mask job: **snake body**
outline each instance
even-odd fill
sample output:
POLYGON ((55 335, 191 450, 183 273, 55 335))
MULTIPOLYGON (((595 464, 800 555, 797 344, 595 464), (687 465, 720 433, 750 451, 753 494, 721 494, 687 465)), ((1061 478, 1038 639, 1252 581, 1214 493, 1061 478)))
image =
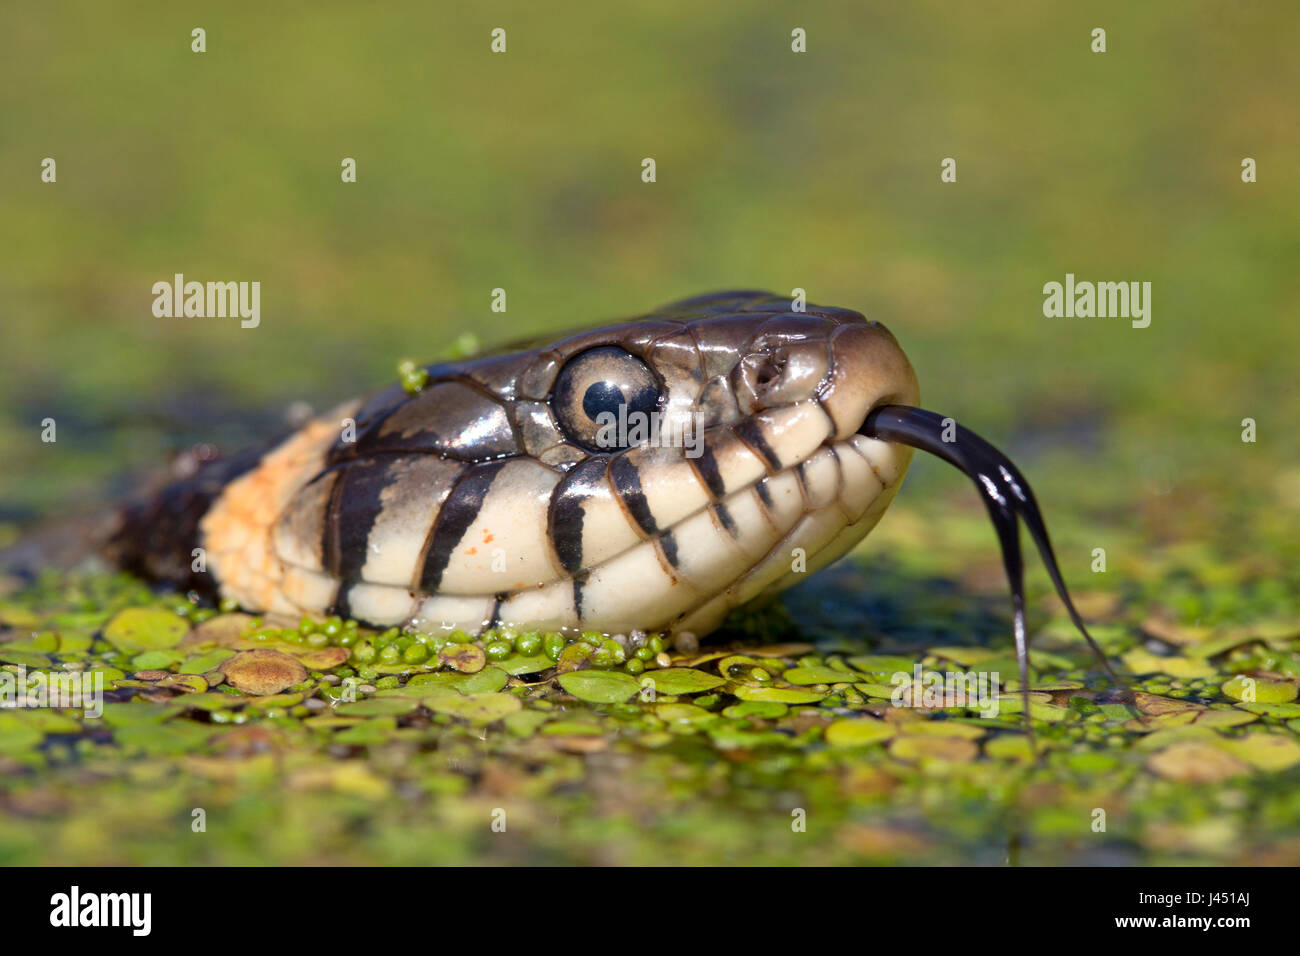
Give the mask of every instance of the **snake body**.
POLYGON ((414 391, 397 384, 313 420, 267 450, 210 463, 125 512, 109 549, 118 562, 150 577, 232 599, 247 610, 284 615, 346 615, 372 625, 479 634, 493 627, 624 632, 635 629, 709 633, 735 607, 768 589, 785 587, 848 551, 876 524, 904 478, 912 448, 862 432, 869 413, 880 406, 914 406, 919 398, 915 373, 892 334, 851 310, 813 306, 794 311, 791 300, 759 292, 729 292, 680 301, 649 314, 520 350, 428 366, 422 386, 414 391), (663 423, 654 434, 604 429, 602 423, 641 418, 663 423), (662 437, 694 435, 693 444, 662 437))

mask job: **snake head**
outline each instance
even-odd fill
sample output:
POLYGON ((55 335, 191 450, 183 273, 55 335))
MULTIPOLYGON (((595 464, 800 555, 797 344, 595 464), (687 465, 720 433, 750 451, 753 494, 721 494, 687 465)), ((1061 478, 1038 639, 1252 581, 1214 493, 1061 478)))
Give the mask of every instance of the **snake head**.
POLYGON ((770 588, 785 587, 844 553, 873 527, 901 481, 912 450, 858 434, 869 410, 882 404, 917 401, 916 375, 889 331, 852 311, 814 307, 794 312, 790 301, 763 293, 727 293, 677 302, 641 319, 569 336, 543 349, 520 379, 517 416, 523 447, 540 461, 563 461, 567 468, 547 508, 551 543, 579 598, 583 625, 606 629, 661 627, 704 633, 716 627, 731 608, 770 588))
POLYGON ((848 551, 874 526, 898 489, 915 448, 936 454, 973 479, 997 531, 1011 588, 1024 709, 1028 715, 1028 660, 1020 522, 1026 525, 1073 620, 1109 670, 1068 595, 1032 490, 1013 462, 986 441, 949 419, 919 408, 916 375, 890 332, 853 311, 793 303, 761 292, 736 292, 684 300, 640 318, 474 359, 430 366, 414 395, 397 385, 307 424, 271 450, 211 465, 124 513, 116 535, 118 563, 190 586, 208 585, 247 608, 282 615, 338 613, 374 625, 479 634, 496 626, 615 633, 635 630, 708 633, 735 607, 767 590, 786 587, 848 551), (185 554, 206 553, 207 570, 195 571, 162 560, 180 541, 185 554))
POLYGON ((639 318, 465 361, 432 365, 414 395, 399 384, 308 423, 269 451, 213 464, 125 513, 116 540, 119 563, 192 587, 208 584, 246 608, 286 615, 339 613, 370 624, 478 634, 497 626, 560 630, 709 632, 735 607, 765 590, 786 587, 848 551, 874 526, 898 489, 916 447, 956 465, 975 482, 997 531, 1011 588, 1022 689, 1029 686, 1019 522, 1024 521, 1073 620, 1103 660, 1066 592, 1034 495, 1016 466, 992 445, 951 420, 920 408, 916 374, 886 328, 850 310, 805 306, 761 292, 732 292, 684 300, 639 318), (163 559, 180 541, 187 556, 196 543, 209 558, 204 572, 163 559))
POLYGON ((847 551, 871 529, 895 493, 910 459, 911 447, 861 433, 869 412, 877 406, 917 402, 917 378, 887 329, 853 311, 812 306, 797 312, 789 300, 756 291, 686 299, 642 317, 467 361, 429 366, 426 386, 413 396, 394 385, 357 410, 355 435, 335 441, 317 474, 287 508, 277 536, 278 554, 335 582, 332 608, 377 624, 403 623, 478 631, 497 624, 617 632, 640 628, 709 632, 732 608, 769 588, 787 586, 847 551))

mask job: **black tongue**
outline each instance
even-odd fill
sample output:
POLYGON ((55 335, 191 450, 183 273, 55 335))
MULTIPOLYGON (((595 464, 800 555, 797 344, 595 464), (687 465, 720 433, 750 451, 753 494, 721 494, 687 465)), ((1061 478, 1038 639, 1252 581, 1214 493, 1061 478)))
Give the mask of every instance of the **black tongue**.
POLYGON ((889 405, 876 408, 868 416, 859 432, 870 437, 902 443, 934 454, 963 471, 972 479, 984 502, 998 535, 1013 600, 1015 639, 1026 725, 1030 730, 1028 688, 1028 654, 1025 629, 1024 569, 1020 545, 1018 517, 1025 521, 1053 583, 1070 616, 1113 681, 1123 684, 1086 628, 1069 595, 1058 567, 1043 518, 1028 482, 1010 460, 987 441, 950 419, 926 410, 909 406, 889 405))

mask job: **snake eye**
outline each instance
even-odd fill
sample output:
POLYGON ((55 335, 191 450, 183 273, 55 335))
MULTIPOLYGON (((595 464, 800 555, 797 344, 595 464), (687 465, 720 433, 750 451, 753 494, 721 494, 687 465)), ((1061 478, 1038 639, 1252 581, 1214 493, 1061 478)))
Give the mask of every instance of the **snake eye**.
POLYGON ((593 451, 616 451, 635 443, 629 436, 644 435, 652 414, 659 406, 659 382, 644 362, 618 347, 602 346, 577 355, 567 363, 558 376, 553 395, 553 408, 558 422, 571 439, 593 451))

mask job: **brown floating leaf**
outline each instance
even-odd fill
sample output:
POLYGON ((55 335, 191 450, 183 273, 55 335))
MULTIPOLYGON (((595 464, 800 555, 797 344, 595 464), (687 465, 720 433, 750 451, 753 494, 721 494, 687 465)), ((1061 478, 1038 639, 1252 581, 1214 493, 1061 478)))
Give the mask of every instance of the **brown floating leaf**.
POLYGON ((229 646, 238 642, 252 619, 251 615, 240 613, 231 613, 216 616, 198 625, 185 636, 180 646, 184 648, 208 644, 220 646, 229 646))
POLYGON ((1194 679, 1211 677, 1219 672, 1205 660, 1178 655, 1163 657, 1154 654, 1142 648, 1136 648, 1122 655, 1121 659, 1125 666, 1135 674, 1152 674, 1161 673, 1182 679, 1194 679))
POLYGON ((1171 645, 1184 646, 1197 644, 1205 640, 1211 632, 1208 627, 1181 625, 1162 615, 1152 615, 1142 622, 1141 629, 1148 635, 1171 645))
POLYGON ((883 825, 867 824, 853 824, 843 828, 837 838, 856 852, 875 858, 883 857, 893 860, 904 860, 919 856, 930 847, 923 836, 883 825))
POLYGON ((1232 755, 1258 769, 1273 772, 1286 770, 1300 762, 1300 745, 1288 735, 1263 733, 1254 733, 1239 739, 1225 741, 1223 745, 1232 755))
MULTIPOLYGON (((1073 602, 1081 616, 1087 620, 1099 620, 1113 617, 1120 607, 1121 598, 1118 592, 1098 590, 1075 591, 1072 596, 1073 602)), ((1059 597, 1053 596, 1044 604, 1053 607, 1053 616, 1065 616, 1067 612, 1059 597)))
POLYGON ((813 644, 807 643, 787 643, 783 644, 777 644, 753 646, 736 649, 731 653, 756 657, 794 657, 812 652, 815 648, 813 644))
POLYGON ((1147 761, 1147 768, 1165 778, 1182 782, 1201 783, 1215 783, 1250 772, 1250 767, 1213 743, 1196 740, 1189 740, 1172 745, 1150 756, 1147 761))
POLYGON ((167 674, 165 678, 159 681, 158 688, 175 690, 184 693, 199 693, 206 692, 210 685, 204 677, 190 674, 176 675, 167 674))
POLYGON ((445 665, 462 673, 476 673, 482 670, 486 664, 486 655, 482 648, 473 644, 449 644, 439 652, 439 660, 445 665))
POLYGON ((582 755, 602 752, 608 748, 609 740, 603 737, 571 736, 557 736, 549 738, 549 743, 557 749, 570 753, 582 755))
POLYGON ((283 732, 263 725, 250 725, 242 727, 231 728, 215 739, 212 745, 214 750, 228 757, 244 759, 263 753, 283 749, 286 743, 286 737, 283 732))
POLYGON ((259 649, 241 652, 222 665, 222 669, 231 685, 249 694, 260 696, 275 694, 306 679, 307 673, 302 664, 289 655, 270 649, 259 649))
POLYGON ((317 649, 308 649, 292 654, 306 667, 313 670, 327 670, 339 666, 348 660, 351 654, 350 649, 343 647, 324 647, 317 649))
POLYGON ((978 753, 978 747, 971 741, 954 737, 909 736, 900 736, 893 740, 889 748, 891 755, 898 759, 906 761, 925 761, 934 760, 948 762, 966 762, 974 759, 978 753))
POLYGON ((1203 710, 1202 706, 1188 701, 1165 697, 1144 692, 1135 692, 1134 697, 1134 704, 1142 713, 1153 716, 1188 711, 1203 710))
POLYGON ((305 767, 292 773, 288 780, 288 787, 292 790, 326 789, 369 799, 382 799, 390 793, 391 785, 388 780, 377 775, 363 764, 341 762, 319 767, 305 767))

